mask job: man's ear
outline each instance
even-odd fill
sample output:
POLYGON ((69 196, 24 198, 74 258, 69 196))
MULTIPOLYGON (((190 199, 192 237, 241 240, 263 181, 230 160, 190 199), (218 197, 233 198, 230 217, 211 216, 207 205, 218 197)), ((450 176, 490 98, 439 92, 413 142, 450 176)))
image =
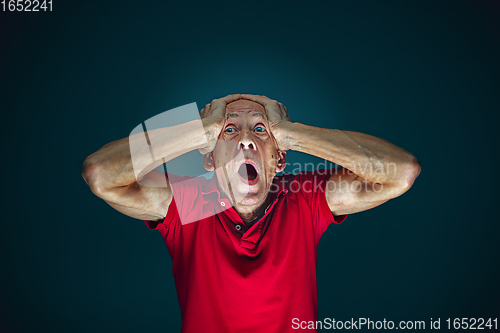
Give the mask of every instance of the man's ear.
POLYGON ((215 168, 213 160, 212 153, 206 153, 204 157, 204 166, 207 171, 211 171, 215 170, 215 168))
POLYGON ((284 151, 278 150, 278 157, 276 169, 276 173, 281 172, 285 169, 286 165, 286 151, 284 151))

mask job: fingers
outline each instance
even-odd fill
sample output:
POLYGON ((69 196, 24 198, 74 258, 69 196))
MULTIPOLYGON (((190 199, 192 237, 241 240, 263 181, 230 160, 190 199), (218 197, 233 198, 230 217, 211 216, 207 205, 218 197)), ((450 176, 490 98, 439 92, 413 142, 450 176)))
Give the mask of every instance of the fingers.
POLYGON ((206 104, 206 105, 200 112, 201 117, 203 117, 207 115, 211 105, 210 104, 206 104))
POLYGON ((234 95, 229 95, 225 97, 218 99, 221 101, 227 104, 231 102, 236 101, 236 100, 241 99, 242 95, 240 94, 232 94, 234 95))
POLYGON ((272 100, 265 96, 254 95, 248 94, 244 94, 242 95, 241 95, 243 99, 247 99, 261 104, 265 106, 266 106, 269 104, 276 103, 276 101, 274 100, 272 100))
POLYGON ((282 116, 289 121, 291 121, 291 118, 289 114, 288 113, 287 109, 282 103, 278 103, 279 106, 281 111, 282 116))
POLYGON ((213 106, 215 108, 224 107, 228 104, 234 101, 241 99, 251 100, 260 104, 267 108, 268 107, 278 107, 280 114, 286 119, 291 120, 286 109, 283 104, 264 96, 248 94, 234 94, 218 99, 214 99, 211 103, 206 105, 204 109, 200 112, 202 115, 209 112, 213 106))
POLYGON ((271 99, 265 96, 254 95, 248 94, 242 94, 242 99, 245 99, 253 101, 258 103, 266 107, 266 111, 269 107, 273 107, 271 106, 277 107, 282 118, 284 118, 290 121, 291 121, 291 117, 289 115, 285 106, 281 103, 271 99))
POLYGON ((211 102, 211 106, 212 104, 214 108, 218 108, 222 107, 223 108, 228 104, 234 101, 241 99, 241 94, 232 94, 234 95, 229 95, 225 97, 217 99, 215 99, 211 102))

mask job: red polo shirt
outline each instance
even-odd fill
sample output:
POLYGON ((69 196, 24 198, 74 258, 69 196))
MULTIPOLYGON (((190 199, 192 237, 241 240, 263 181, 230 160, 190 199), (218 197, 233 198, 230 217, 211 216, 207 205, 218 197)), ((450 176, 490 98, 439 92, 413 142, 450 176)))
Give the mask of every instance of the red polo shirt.
POLYGON ((313 172, 302 172, 296 175, 286 174, 282 176, 276 176, 271 187, 272 202, 263 217, 251 227, 247 228, 225 197, 218 189, 216 175, 211 179, 200 177, 180 177, 168 175, 175 196, 162 223, 145 221, 149 229, 158 231, 162 234, 173 262, 173 270, 182 319, 182 332, 232 332, 293 332, 292 319, 297 318, 301 321, 318 321, 316 271, 316 251, 320 238, 330 223, 341 223, 347 215, 333 216, 327 204, 324 189, 332 170, 321 170, 313 172))

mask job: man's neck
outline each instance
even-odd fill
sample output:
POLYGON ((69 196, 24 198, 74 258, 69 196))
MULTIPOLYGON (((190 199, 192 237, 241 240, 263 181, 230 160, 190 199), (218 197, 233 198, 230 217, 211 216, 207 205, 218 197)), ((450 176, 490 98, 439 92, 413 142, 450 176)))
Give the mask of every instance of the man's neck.
POLYGON ((258 206, 253 207, 245 206, 237 205, 239 204, 233 205, 235 210, 241 218, 245 225, 251 226, 265 215, 267 209, 270 205, 272 200, 270 192, 266 198, 263 203, 258 206))
MULTIPOLYGON (((273 198, 270 190, 265 198, 261 203, 252 206, 236 204, 233 204, 233 207, 240 217, 246 226, 251 226, 265 215, 267 208, 270 207, 273 198)), ((224 197, 228 198, 231 203, 235 202, 234 198, 231 193, 226 193, 222 188, 221 184, 220 184, 218 179, 216 179, 216 183, 220 193, 224 197)), ((216 173, 213 177, 217 177, 216 173)), ((230 192, 232 191, 229 189, 230 192)))

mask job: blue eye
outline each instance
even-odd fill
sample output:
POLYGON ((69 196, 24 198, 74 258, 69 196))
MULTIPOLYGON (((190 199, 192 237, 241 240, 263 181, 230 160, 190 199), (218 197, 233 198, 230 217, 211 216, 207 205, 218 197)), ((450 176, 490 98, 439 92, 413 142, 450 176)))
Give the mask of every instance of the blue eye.
POLYGON ((258 132, 263 132, 266 130, 261 126, 259 126, 255 128, 255 131, 258 132))
POLYGON ((225 132, 228 133, 232 133, 236 130, 234 128, 230 127, 226 129, 225 132))

